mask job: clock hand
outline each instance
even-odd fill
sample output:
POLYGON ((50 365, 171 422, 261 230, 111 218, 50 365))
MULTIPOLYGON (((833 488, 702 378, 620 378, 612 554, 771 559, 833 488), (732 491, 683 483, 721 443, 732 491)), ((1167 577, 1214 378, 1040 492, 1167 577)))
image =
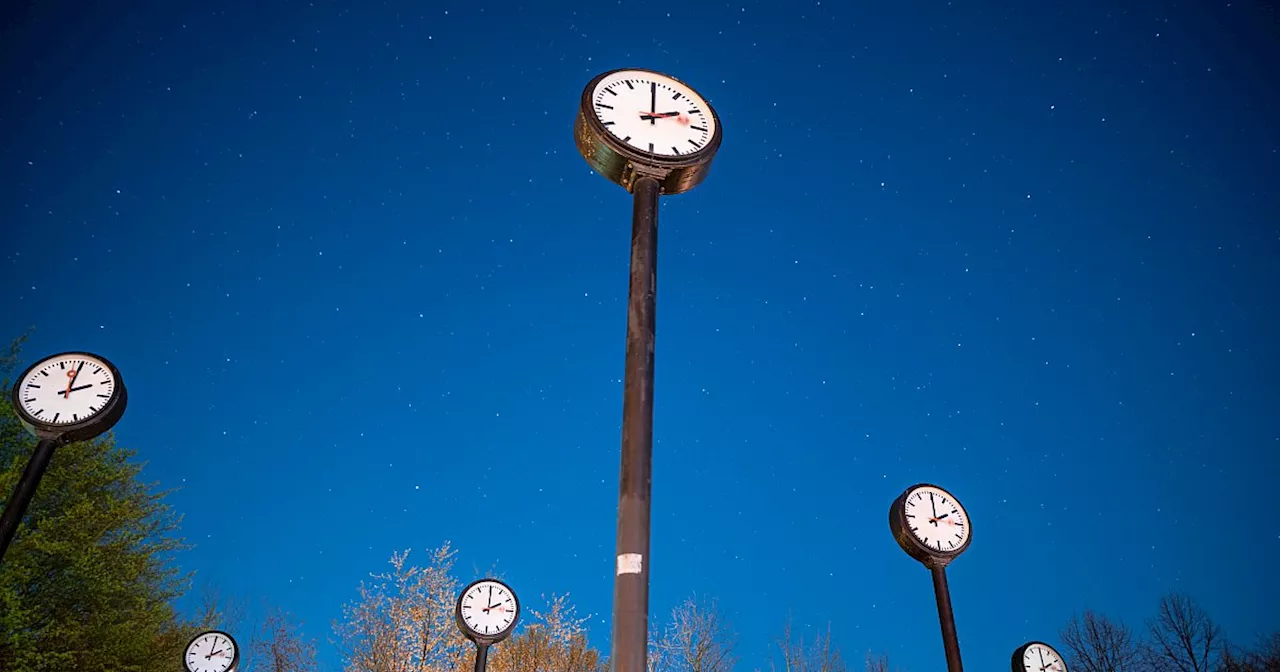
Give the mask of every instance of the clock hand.
POLYGON ((67 390, 67 394, 68 393, 81 390, 86 389, 94 385, 91 383, 85 385, 81 386, 72 387, 67 390))
POLYGON ((930 493, 931 509, 932 507, 933 518, 936 520, 938 516, 936 509, 936 504, 933 493, 930 493))
MULTIPOLYGON (((656 81, 651 84, 651 107, 650 114, 656 114, 656 81)), ((656 124, 656 116, 649 119, 652 125, 656 124)))
POLYGON ((64 394, 64 398, 68 398, 71 390, 71 388, 75 381, 75 379, 78 374, 77 370, 74 369, 67 372, 68 380, 67 389, 64 394))

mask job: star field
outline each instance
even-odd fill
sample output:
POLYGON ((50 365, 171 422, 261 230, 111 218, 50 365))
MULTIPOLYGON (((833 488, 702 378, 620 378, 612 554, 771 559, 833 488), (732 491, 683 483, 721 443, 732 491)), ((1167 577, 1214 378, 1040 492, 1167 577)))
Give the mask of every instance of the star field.
POLYGON ((0 267, 8 339, 35 324, 24 358, 83 348, 119 366, 131 403, 115 434, 148 462, 146 476, 168 487, 192 549, 180 562, 229 593, 265 599, 300 616, 330 663, 329 622, 396 550, 455 544, 464 581, 496 569, 525 598, 568 591, 606 652, 610 632, 630 211, 629 195, 587 169, 570 135, 584 85, 602 71, 635 66, 672 73, 706 96, 719 114, 724 141, 705 184, 661 203, 650 613, 657 620, 691 592, 716 596, 739 633, 741 668, 762 666, 789 612, 800 629, 827 626, 852 663, 874 649, 911 671, 941 668, 943 654, 927 572, 897 549, 885 522, 890 501, 914 482, 938 483, 962 500, 974 526, 971 546, 949 569, 961 647, 971 668, 1000 665, 1026 640, 1051 642, 1071 613, 1090 606, 1139 626, 1164 592, 1187 590, 1241 643, 1280 627, 1270 560, 1280 549, 1280 531, 1239 513, 1280 469, 1277 380, 1280 144, 1274 10, 1255 3, 839 3, 429 3, 266 2, 195 5, 43 2, 4 11, 0 39, 0 267))

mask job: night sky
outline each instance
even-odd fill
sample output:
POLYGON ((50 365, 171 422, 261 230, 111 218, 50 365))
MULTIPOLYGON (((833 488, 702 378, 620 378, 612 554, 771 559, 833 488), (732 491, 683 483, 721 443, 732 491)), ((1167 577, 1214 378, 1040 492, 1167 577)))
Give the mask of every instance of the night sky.
POLYGON ((4 341, 35 325, 23 363, 66 349, 99 352, 120 366, 131 397, 116 437, 150 463, 145 476, 169 488, 193 549, 179 561, 227 592, 294 611, 333 661, 329 622, 396 550, 455 543, 463 581, 497 567, 534 608, 541 593, 566 592, 592 620, 591 641, 609 649, 631 197, 588 169, 571 139, 578 98, 593 75, 622 66, 668 71, 707 95, 723 121, 724 143, 705 184, 662 201, 653 496, 652 611, 656 619, 692 592, 715 596, 738 630, 744 669, 762 665, 789 612, 810 635, 827 624, 854 663, 872 648, 916 672, 944 667, 929 574, 895 545, 887 528, 887 506, 909 484, 933 481, 958 495, 974 520, 974 543, 949 570, 964 660, 974 669, 999 669, 1026 639, 1051 641, 1072 612, 1090 606, 1139 625, 1166 591, 1188 591, 1242 644, 1279 626, 1274 477, 1279 473, 1280 147, 1277 16, 1261 3, 1059 2, 503 2, 224 2, 216 12, 176 2, 84 2, 7 3, 0 43, 0 243, 4 341))

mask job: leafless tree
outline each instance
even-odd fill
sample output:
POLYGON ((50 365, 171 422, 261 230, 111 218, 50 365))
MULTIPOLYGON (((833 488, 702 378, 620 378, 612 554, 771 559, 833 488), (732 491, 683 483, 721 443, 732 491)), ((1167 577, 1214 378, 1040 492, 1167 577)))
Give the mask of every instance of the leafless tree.
POLYGON ((304 638, 301 631, 301 624, 285 611, 276 608, 268 611, 255 637, 251 647, 252 655, 252 672, 316 672, 316 654, 314 641, 304 638))
POLYGON ((1280 631, 1269 636, 1260 638, 1257 645, 1252 650, 1240 650, 1229 645, 1223 645, 1221 672, 1280 672, 1280 631))
POLYGON ((734 652, 736 638, 729 624, 719 609, 715 600, 695 596, 686 599, 673 609, 671 619, 654 648, 658 651, 662 665, 658 672, 730 672, 737 662, 734 652))
POLYGON ((869 650, 866 659, 866 672, 902 672, 903 668, 901 666, 891 665, 888 654, 883 653, 877 654, 873 654, 869 650))
POLYGON ((446 542, 440 548, 432 550, 425 566, 412 566, 407 563, 409 551, 393 554, 390 561, 392 571, 371 575, 373 583, 361 583, 358 598, 343 607, 343 620, 333 623, 337 646, 342 656, 345 672, 456 672, 469 659, 470 648, 455 626, 453 609, 460 585, 452 575, 455 553, 446 542))
POLYGON ((865 662, 866 668, 866 672, 883 672, 900 671, 901 668, 891 667, 887 654, 874 654, 868 651, 865 662))
POLYGON ((579 617, 565 594, 551 597, 545 612, 527 607, 531 622, 512 638, 498 645, 490 657, 489 668, 493 672, 599 672, 601 665, 599 653, 587 643, 585 624, 590 617, 579 617))
POLYGON ((1138 672, 1142 662, 1141 650, 1131 631, 1123 622, 1110 620, 1106 615, 1086 609, 1082 615, 1072 617, 1060 633, 1060 637, 1066 648, 1069 668, 1075 672, 1138 672))
POLYGON ((1204 610, 1185 594, 1176 593, 1165 596, 1161 599, 1157 616, 1148 622, 1149 640, 1143 647, 1143 656, 1151 669, 1175 672, 1214 672, 1220 659, 1221 630, 1204 610))
POLYGON ((216 629, 231 633, 233 636, 252 628, 247 615, 249 606, 245 600, 227 596, 214 582, 205 582, 200 585, 191 625, 193 631, 216 629))
POLYGON ((782 658, 780 667, 775 659, 770 661, 770 672, 848 672, 849 668, 837 647, 833 644, 829 624, 826 630, 816 635, 812 642, 805 642, 802 636, 796 638, 789 618, 784 628, 783 635, 777 642, 782 658))

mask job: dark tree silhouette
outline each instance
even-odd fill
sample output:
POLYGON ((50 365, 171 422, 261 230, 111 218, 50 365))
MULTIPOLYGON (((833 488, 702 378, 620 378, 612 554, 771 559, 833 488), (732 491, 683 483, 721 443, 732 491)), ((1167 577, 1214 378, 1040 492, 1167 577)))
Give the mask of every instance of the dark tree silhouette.
POLYGON ((1144 660, 1153 669, 1174 672, 1212 672, 1218 668, 1222 640, 1220 628, 1205 611, 1188 596, 1179 592, 1163 596, 1156 617, 1148 621, 1149 637, 1143 648, 1144 660))
POLYGON ((1106 615, 1086 609, 1082 615, 1073 617, 1060 632, 1060 637, 1066 648, 1069 668, 1075 672, 1137 672, 1142 664, 1140 650, 1131 630, 1123 623, 1109 619, 1106 615))

